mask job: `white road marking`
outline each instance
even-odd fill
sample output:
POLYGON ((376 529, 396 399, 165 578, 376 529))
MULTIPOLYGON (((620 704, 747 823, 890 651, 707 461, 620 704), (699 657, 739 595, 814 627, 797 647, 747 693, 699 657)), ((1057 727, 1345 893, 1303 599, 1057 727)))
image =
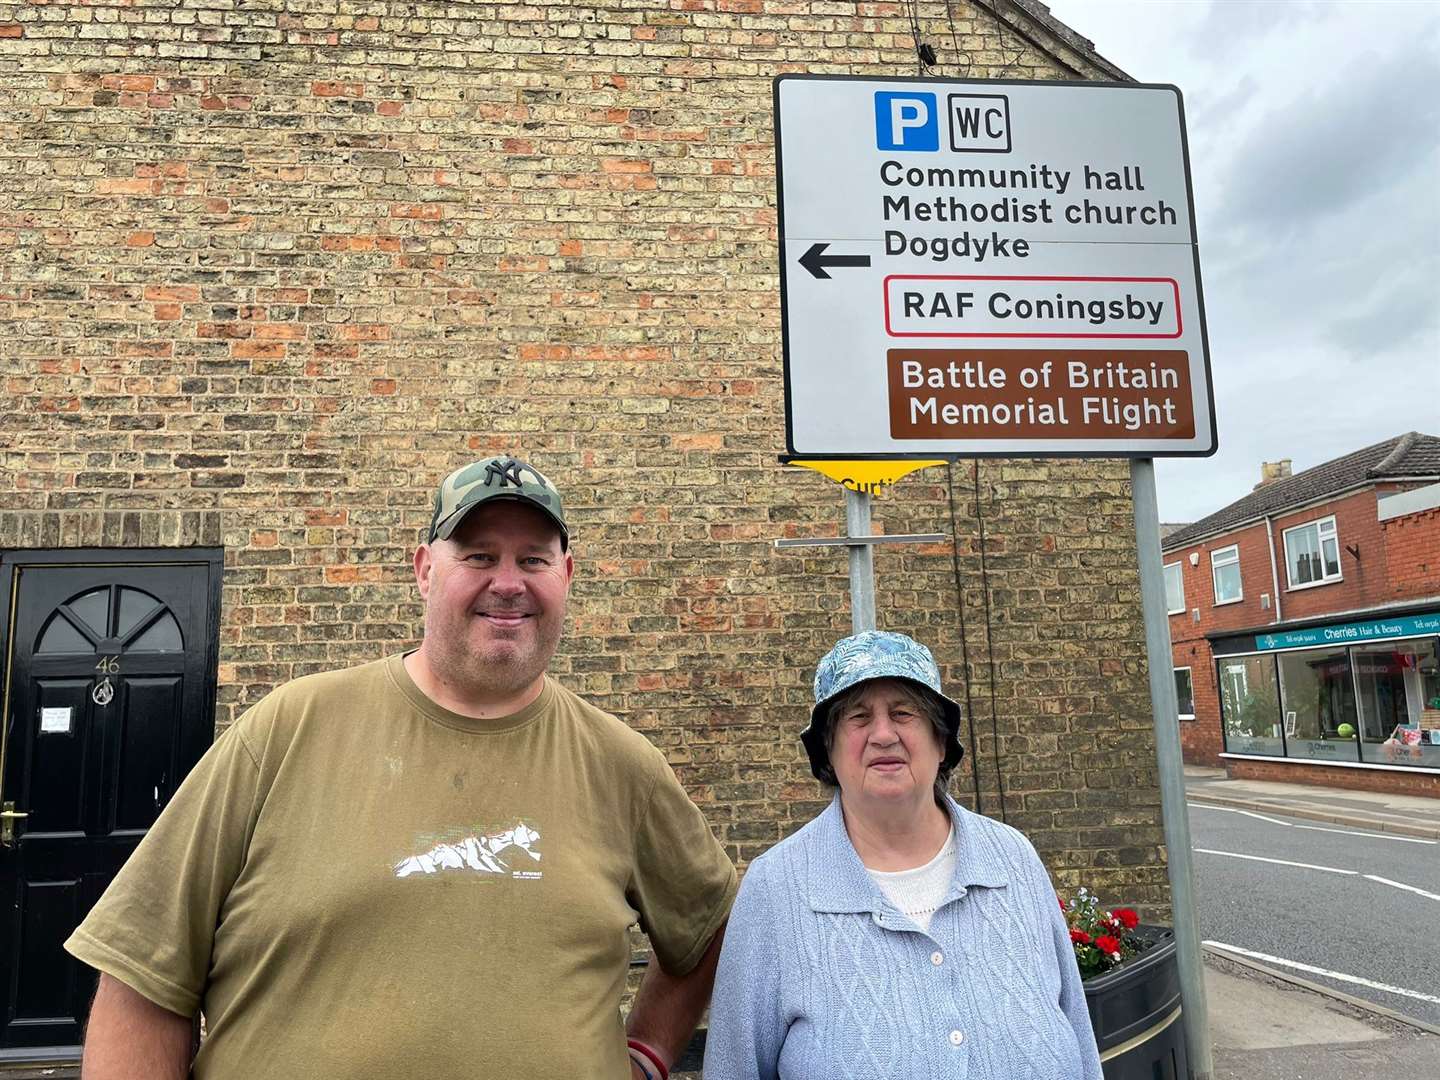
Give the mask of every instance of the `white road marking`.
POLYGON ((1246 810, 1200 803, 1187 803, 1188 807, 1240 814, 1282 826, 1289 826, 1291 823, 1246 810))
MULTIPOLYGON (((1348 876, 1361 876, 1372 881, 1402 890, 1408 891, 1433 900, 1440 901, 1440 895, 1411 885, 1376 875, 1366 874, 1361 875, 1359 871, 1211 849, 1193 848, 1195 853, 1216 855, 1308 869, 1348 876)), ((1381 839, 1391 839, 1430 844, 1434 841, 1359 833, 1352 833, 1346 830, 1324 829, 1315 826, 1295 825, 1244 810, 1195 804, 1187 804, 1258 818, 1281 825, 1364 837, 1369 836, 1381 839)))
POLYGON ((1382 834, 1366 832, 1360 832, 1344 829, 1339 829, 1308 825, 1296 824, 1292 827, 1312 831, 1319 831, 1363 838, 1370 838, 1426 845, 1436 845, 1439 841, 1413 837, 1400 836, 1391 834, 1382 834))
POLYGON ((1364 877, 1370 880, 1414 893, 1433 900, 1440 901, 1440 894, 1433 893, 1417 887, 1375 875, 1365 874, 1364 877))
POLYGON ((1359 875, 1359 871, 1257 856, 1216 850, 1195 848, 1193 852, 1197 853, 1231 857, 1240 859, 1309 869, 1341 875, 1355 876, 1359 875))
POLYGON ((1227 951, 1259 961, 1278 965, 1340 981, 1440 1005, 1440 997, 1406 989, 1387 984, 1294 961, 1212 940, 1206 940, 1202 944, 1221 950, 1227 951))
POLYGON ((1388 840, 1433 846, 1440 842, 1428 839, 1333 828, 1289 822, 1247 810, 1202 803, 1187 802, 1187 807, 1239 814, 1282 826, 1314 831, 1319 831, 1357 837, 1388 840))

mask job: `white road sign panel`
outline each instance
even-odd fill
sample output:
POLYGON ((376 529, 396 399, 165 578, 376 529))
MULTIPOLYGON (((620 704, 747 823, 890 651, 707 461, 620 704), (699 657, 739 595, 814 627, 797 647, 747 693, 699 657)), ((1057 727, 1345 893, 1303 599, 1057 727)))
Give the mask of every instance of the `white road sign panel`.
POLYGON ((973 82, 787 75, 775 80, 788 451, 802 457, 1001 455, 1170 456, 1214 453, 1215 429, 1181 100, 1175 87, 1099 83, 973 82))

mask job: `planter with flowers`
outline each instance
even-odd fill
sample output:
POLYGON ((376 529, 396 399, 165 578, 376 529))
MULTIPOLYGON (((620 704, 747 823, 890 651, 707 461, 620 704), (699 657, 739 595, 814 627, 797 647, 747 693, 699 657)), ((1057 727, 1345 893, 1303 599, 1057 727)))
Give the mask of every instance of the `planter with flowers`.
POLYGON ((1088 1005, 1106 1080, 1183 1080, 1188 1075, 1185 1042, 1181 1019, 1179 979, 1173 930, 1165 927, 1142 925, 1133 909, 1107 907, 1083 887, 1071 901, 1061 901, 1086 993, 1088 1005))

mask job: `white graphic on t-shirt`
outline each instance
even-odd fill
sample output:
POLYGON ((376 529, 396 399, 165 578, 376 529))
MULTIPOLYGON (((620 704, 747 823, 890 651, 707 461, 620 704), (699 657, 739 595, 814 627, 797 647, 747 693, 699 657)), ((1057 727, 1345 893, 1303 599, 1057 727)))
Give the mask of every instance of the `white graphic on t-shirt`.
POLYGON ((409 857, 394 865, 395 877, 403 878, 417 873, 432 874, 446 870, 468 870, 486 874, 505 874, 528 879, 543 876, 537 871, 511 871, 507 863, 498 856, 509 848, 518 848, 535 861, 541 860, 541 853, 532 848, 541 836, 538 832, 522 822, 512 829, 485 837, 470 836, 458 841, 441 843, 424 853, 409 857))

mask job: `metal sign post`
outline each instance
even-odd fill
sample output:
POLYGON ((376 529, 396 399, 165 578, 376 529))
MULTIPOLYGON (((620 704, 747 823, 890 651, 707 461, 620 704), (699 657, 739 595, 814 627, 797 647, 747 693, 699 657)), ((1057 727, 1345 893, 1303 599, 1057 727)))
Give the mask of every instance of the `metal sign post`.
POLYGON ((944 534, 916 534, 870 535, 870 495, 846 490, 847 536, 838 538, 781 539, 773 541, 776 549, 843 546, 849 548, 849 586, 852 605, 852 633, 876 629, 875 592, 873 564, 874 545, 894 543, 939 543, 949 538, 944 534))
MULTIPOLYGON (((849 548, 849 579, 852 610, 852 632, 857 634, 863 631, 876 629, 873 553, 873 543, 855 544, 849 548)), ((847 535, 851 537, 869 537, 871 530, 871 496, 867 493, 846 490, 846 517, 847 535)))
POLYGON ((1165 594, 1153 460, 1135 458, 1131 463, 1132 489, 1149 677, 1171 897, 1190 1074, 1196 1080, 1211 1080, 1214 1069, 1193 887, 1191 847, 1171 643, 1165 594))
POLYGON ((852 610, 852 634, 877 629, 873 559, 874 545, 885 543, 938 543, 948 539, 944 534, 919 534, 871 535, 871 493, 919 468, 942 463, 933 461, 865 462, 830 461, 819 462, 791 461, 788 463, 812 468, 842 484, 846 491, 846 536, 838 538, 784 539, 774 541, 776 549, 821 546, 846 546, 849 550, 849 588, 852 610))

